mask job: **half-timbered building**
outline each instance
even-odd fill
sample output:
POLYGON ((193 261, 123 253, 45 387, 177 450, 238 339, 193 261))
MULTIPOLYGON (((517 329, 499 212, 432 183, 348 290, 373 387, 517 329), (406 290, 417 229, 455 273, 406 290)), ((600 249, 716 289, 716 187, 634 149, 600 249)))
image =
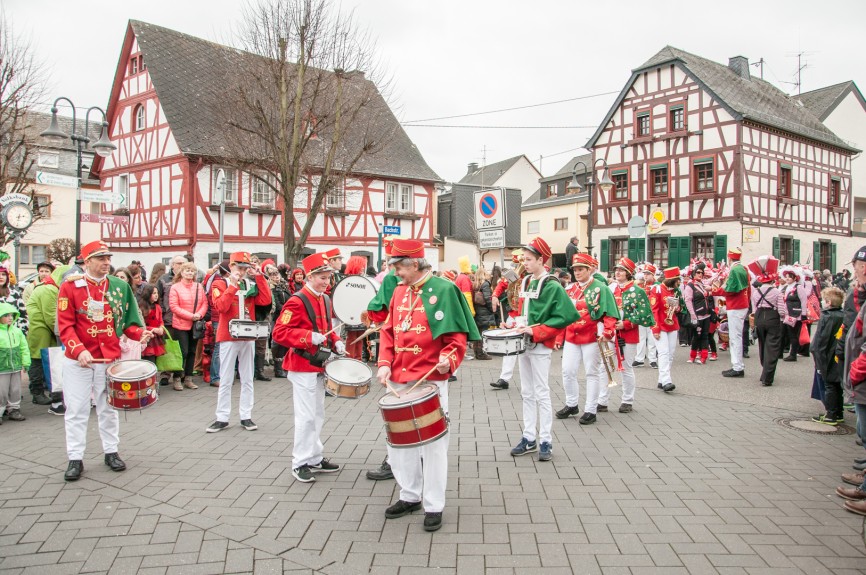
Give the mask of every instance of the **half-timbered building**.
POLYGON ((741 245, 746 259, 773 252, 785 263, 798 262, 835 271, 837 246, 851 237, 851 157, 859 151, 833 133, 810 111, 767 82, 752 76, 746 57, 731 57, 728 66, 667 46, 634 71, 587 147, 592 148, 593 160, 604 159, 615 186, 605 195, 597 186, 592 192, 593 242, 600 247, 600 260, 605 270, 621 255, 643 260, 646 248, 656 264, 685 266, 693 258, 701 256, 723 261, 728 247, 741 245), (646 218, 659 209, 667 222, 647 240, 629 238, 626 225, 635 214, 646 218))
MULTIPOLYGON (((224 232, 225 252, 241 249, 283 260, 283 210, 294 209, 296 238, 304 226, 318 178, 311 172, 289 207, 261 180, 233 167, 222 138, 224 121, 213 102, 220 97, 221 84, 229 66, 238 66, 237 50, 140 21, 130 21, 121 51, 108 107, 110 137, 118 149, 97 167, 103 191, 118 192, 124 203, 112 207, 117 213, 129 213, 129 225, 103 225, 103 237, 116 252, 133 254, 147 266, 179 254, 191 254, 201 266, 218 260, 219 211, 216 175, 221 168, 226 175, 224 232)), ((379 225, 400 226, 401 235, 425 241, 435 262, 437 251, 431 247, 434 231, 432 225, 436 182, 440 182, 377 91, 380 121, 393 123, 393 134, 380 152, 364 157, 353 172, 330 193, 305 243, 304 254, 339 246, 345 255, 358 253, 369 257, 372 265, 377 250, 379 225)))

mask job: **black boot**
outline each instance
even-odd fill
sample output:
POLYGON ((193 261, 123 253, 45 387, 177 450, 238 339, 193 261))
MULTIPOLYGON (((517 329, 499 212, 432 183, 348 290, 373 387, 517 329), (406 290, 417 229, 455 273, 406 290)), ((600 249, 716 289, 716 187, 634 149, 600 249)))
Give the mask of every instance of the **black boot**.
POLYGON ((254 359, 254 379, 261 381, 271 381, 271 378, 265 376, 263 372, 264 368, 264 358, 260 356, 256 355, 254 359))
POLYGON ((284 378, 287 376, 287 372, 282 368, 284 358, 280 357, 281 358, 274 358, 274 376, 278 378, 284 378))
POLYGON ((81 460, 70 460, 67 471, 65 472, 64 479, 69 482, 76 481, 80 478, 83 472, 83 464, 81 460))

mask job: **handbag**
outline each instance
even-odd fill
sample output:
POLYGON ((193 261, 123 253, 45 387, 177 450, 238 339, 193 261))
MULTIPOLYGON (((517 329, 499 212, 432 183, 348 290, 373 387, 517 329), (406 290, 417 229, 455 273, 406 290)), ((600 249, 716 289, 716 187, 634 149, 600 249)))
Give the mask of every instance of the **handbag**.
POLYGON ((171 337, 170 333, 166 331, 165 340, 165 352, 162 356, 157 356, 155 363, 160 372, 178 372, 183 371, 183 358, 179 342, 171 337))
POLYGON ((63 371, 62 360, 65 356, 63 347, 56 347, 42 348, 40 352, 46 389, 52 392, 58 392, 62 391, 62 377, 63 371))
POLYGON ((801 326, 799 337, 799 344, 802 348, 802 346, 808 346, 810 343, 810 335, 807 328, 807 325, 804 321, 801 326))
POLYGON ((486 303, 484 296, 480 289, 475 291, 473 297, 473 303, 479 306, 484 306, 486 303))
MULTIPOLYGON (((198 340, 203 338, 205 334, 206 327, 206 323, 204 319, 201 319, 193 322, 192 333, 193 339, 198 340)), ((198 290, 198 284, 196 287, 196 293, 193 312, 194 314, 197 307, 198 299, 199 295, 198 290)))

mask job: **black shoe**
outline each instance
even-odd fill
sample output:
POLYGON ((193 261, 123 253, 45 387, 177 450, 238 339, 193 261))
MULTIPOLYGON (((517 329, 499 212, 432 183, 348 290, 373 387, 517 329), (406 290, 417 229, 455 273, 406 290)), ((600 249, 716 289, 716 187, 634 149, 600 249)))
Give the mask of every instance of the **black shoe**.
POLYGON ((646 364, 642 361, 636 361, 636 360, 632 362, 632 367, 642 367, 646 364))
POLYGON ((160 379, 159 385, 162 386, 168 386, 170 383, 168 379, 164 377, 160 379))
POLYGON ((665 392, 670 392, 676 389, 676 387, 673 383, 669 383, 662 386, 662 390, 665 392))
POLYGON ((117 472, 124 471, 126 467, 125 463, 120 459, 119 455, 115 452, 116 453, 109 453, 105 454, 104 459, 105 464, 110 467, 112 471, 117 472))
POLYGON ((495 389, 507 390, 509 387, 509 382, 502 379, 500 379, 496 382, 492 383, 489 385, 495 389))
POLYGON ((782 360, 785 362, 795 362, 797 361, 797 357, 795 356, 787 356, 782 360))
POLYGON ((606 405, 599 405, 601 404, 597 405, 597 413, 606 412, 608 412, 608 406, 606 405))
POLYGON ((629 413, 633 411, 633 407, 632 404, 624 403, 622 403, 619 408, 619 413, 629 413))
POLYGON ((272 381, 272 378, 270 378, 266 376, 262 373, 257 373, 253 376, 255 380, 264 381, 272 381))
POLYGON ((66 409, 65 405, 61 403, 59 406, 55 407, 53 406, 49 408, 48 413, 61 416, 65 416, 66 409))
POLYGON ((229 426, 228 422, 215 421, 205 429, 207 433, 215 433, 221 431, 225 429, 229 426))
POLYGON ((281 369, 275 369, 274 374, 275 378, 286 378, 287 376, 287 372, 281 369))
POLYGON ((385 510, 385 517, 389 519, 399 518, 421 508, 422 502, 416 502, 412 503, 399 500, 397 502, 385 510))
POLYGON ((257 425, 250 419, 245 419, 240 421, 240 425, 246 430, 249 431, 254 431, 258 429, 257 425))
POLYGON ((769 386, 773 386, 773 382, 767 382, 761 381, 762 386, 769 387, 769 386))
POLYGON ((587 425, 595 423, 597 418, 595 414, 587 412, 578 420, 581 425, 587 425))
POLYGON ((457 381, 457 377, 453 375, 448 377, 448 382, 453 382, 457 381))
POLYGON ((742 357, 745 358, 750 358, 749 352, 748 351, 744 351, 742 357))
POLYGON ((64 479, 69 482, 76 481, 80 478, 83 472, 83 464, 81 460, 70 460, 67 470, 64 475, 64 479))
POLYGON ((579 406, 573 406, 573 407, 566 405, 561 409, 557 411, 555 415, 559 419, 564 419, 570 417, 568 416, 579 414, 580 410, 579 406))
POLYGON ((722 372, 723 377, 730 378, 744 378, 744 370, 740 371, 732 370, 734 369, 730 369, 722 372))
POLYGON ((432 532, 436 531, 440 529, 442 524, 442 512, 429 512, 425 513, 425 517, 423 526, 425 531, 432 532))
POLYGON ((340 465, 331 462, 329 459, 323 458, 318 464, 308 465, 312 472, 327 473, 331 473, 339 471, 341 469, 340 465))
POLYGON ((39 405, 49 405, 53 402, 50 398, 43 394, 39 394, 37 395, 33 395, 32 400, 33 403, 39 405))
POLYGON ((20 409, 12 409, 6 412, 7 418, 11 421, 23 421, 27 419, 21 414, 20 409))
POLYGON ((372 470, 368 470, 365 475, 368 479, 376 481, 393 479, 394 476, 390 465, 386 459, 382 463, 379 468, 372 470))
POLYGON ((650 365, 650 367, 654 369, 658 369, 658 365, 657 362, 651 362, 650 365))

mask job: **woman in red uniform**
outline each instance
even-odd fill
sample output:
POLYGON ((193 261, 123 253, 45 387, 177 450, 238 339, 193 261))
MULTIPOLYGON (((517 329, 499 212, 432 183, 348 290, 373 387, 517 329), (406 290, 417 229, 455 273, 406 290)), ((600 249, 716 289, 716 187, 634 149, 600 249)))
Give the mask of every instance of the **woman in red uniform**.
POLYGON ((674 391, 675 387, 671 378, 671 368, 673 361, 673 357, 677 347, 679 324, 676 313, 680 310, 680 298, 679 287, 681 282, 680 271, 676 266, 664 269, 664 278, 661 284, 654 286, 650 299, 656 324, 652 329, 653 335, 657 342, 659 371, 658 380, 658 387, 666 392, 674 391))

